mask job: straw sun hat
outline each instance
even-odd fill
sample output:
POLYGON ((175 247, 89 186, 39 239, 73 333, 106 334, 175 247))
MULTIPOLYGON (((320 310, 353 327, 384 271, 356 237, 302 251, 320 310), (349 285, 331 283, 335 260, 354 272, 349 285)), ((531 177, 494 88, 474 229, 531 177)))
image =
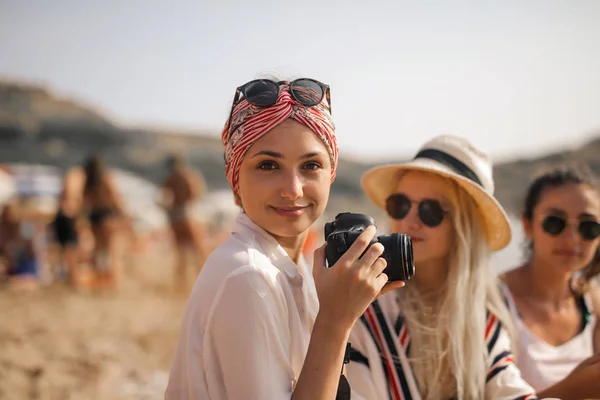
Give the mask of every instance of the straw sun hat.
POLYGON ((412 161, 404 163, 382 165, 371 169, 364 173, 361 180, 361 185, 367 196, 379 207, 385 210, 387 198, 395 192, 398 179, 401 174, 410 171, 422 171, 434 173, 454 181, 471 196, 478 207, 484 220, 488 244, 493 252, 508 246, 511 239, 511 228, 505 211, 493 195, 494 191, 494 185, 491 161, 487 155, 476 148, 469 142, 463 138, 451 135, 441 135, 424 144, 412 161))

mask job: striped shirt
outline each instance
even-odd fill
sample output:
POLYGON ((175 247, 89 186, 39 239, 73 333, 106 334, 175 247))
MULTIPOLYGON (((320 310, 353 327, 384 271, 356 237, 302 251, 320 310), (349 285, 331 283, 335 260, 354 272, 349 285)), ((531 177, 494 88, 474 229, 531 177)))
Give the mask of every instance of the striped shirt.
MULTIPOLYGON (((352 330, 349 341, 352 345, 351 361, 346 372, 352 389, 352 399, 371 400, 396 400, 421 399, 420 393, 407 356, 410 350, 411 342, 408 331, 395 300, 396 294, 392 292, 382 296, 369 307, 352 330)), ((486 320, 485 339, 487 346, 487 373, 485 391, 485 399, 528 400, 537 399, 533 389, 523 379, 513 360, 510 350, 510 338, 500 322, 494 315, 488 312, 486 320)))

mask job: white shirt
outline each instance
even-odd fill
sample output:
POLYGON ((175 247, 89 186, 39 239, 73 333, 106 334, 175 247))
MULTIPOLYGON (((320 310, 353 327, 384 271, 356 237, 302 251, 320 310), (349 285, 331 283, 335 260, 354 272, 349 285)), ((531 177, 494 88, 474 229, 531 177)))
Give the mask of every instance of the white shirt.
MULTIPOLYGON (((485 399, 494 400, 532 399, 536 398, 533 388, 527 384, 520 374, 519 370, 512 361, 509 336, 497 319, 487 321, 490 327, 490 339, 485 341, 491 349, 490 354, 486 355, 488 374, 488 378, 485 388, 485 399)), ((390 399, 387 377, 382 362, 382 357, 367 327, 359 320, 352 329, 349 341, 354 349, 361 353, 368 361, 368 366, 363 363, 351 361, 347 369, 347 376, 351 386, 353 400, 385 400, 390 399)), ((406 392, 411 392, 405 398, 419 399, 420 395, 406 354, 404 345, 399 344, 397 348, 406 382, 406 392)), ((381 296, 378 301, 382 312, 391 327, 393 327, 401 312, 396 300, 396 293, 392 291, 381 296)), ((402 343, 400 336, 391 328, 391 335, 396 343, 402 343)))
POLYGON ((594 354, 594 332, 596 324, 596 318, 591 302, 588 297, 584 295, 584 300, 590 314, 590 318, 583 330, 570 340, 560 346, 553 346, 533 334, 521 319, 509 289, 505 285, 501 285, 516 326, 519 340, 516 360, 524 378, 538 391, 542 391, 564 379, 583 361, 594 354))
POLYGON ((209 256, 198 277, 189 299, 183 320, 165 395, 166 400, 278 399, 289 399, 302 369, 318 307, 318 300, 311 271, 304 261, 297 266, 273 237, 242 213, 235 221, 233 231, 223 244, 209 256))

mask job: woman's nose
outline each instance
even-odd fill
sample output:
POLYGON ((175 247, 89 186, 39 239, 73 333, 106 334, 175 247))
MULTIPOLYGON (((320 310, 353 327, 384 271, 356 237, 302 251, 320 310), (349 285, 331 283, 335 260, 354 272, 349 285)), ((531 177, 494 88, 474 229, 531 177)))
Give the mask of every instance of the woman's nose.
POLYGON ((578 244, 580 237, 579 235, 578 226, 574 224, 568 224, 565 228, 565 229, 562 235, 561 235, 564 241, 565 240, 570 246, 574 246, 578 244))
POLYGON ((298 175, 298 173, 294 171, 283 175, 281 187, 280 192, 281 197, 290 200, 295 200, 303 196, 303 184, 302 177, 298 175))
POLYGON ((408 213, 404 219, 404 222, 408 228, 417 229, 415 228, 419 228, 422 226, 422 222, 418 214, 418 208, 419 207, 414 204, 412 204, 410 209, 408 213))

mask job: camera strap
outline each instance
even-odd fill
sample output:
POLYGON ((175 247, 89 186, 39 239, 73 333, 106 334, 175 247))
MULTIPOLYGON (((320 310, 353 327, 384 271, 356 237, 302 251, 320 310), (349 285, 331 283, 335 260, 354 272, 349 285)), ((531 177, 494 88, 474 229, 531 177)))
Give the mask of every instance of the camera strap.
MULTIPOLYGON (((351 388, 348 381, 346 377, 343 373, 343 365, 342 370, 340 377, 336 398, 336 400, 351 400, 351 388)), ((351 348, 351 344, 347 342, 343 363, 344 365, 349 363, 350 361, 351 348)))

